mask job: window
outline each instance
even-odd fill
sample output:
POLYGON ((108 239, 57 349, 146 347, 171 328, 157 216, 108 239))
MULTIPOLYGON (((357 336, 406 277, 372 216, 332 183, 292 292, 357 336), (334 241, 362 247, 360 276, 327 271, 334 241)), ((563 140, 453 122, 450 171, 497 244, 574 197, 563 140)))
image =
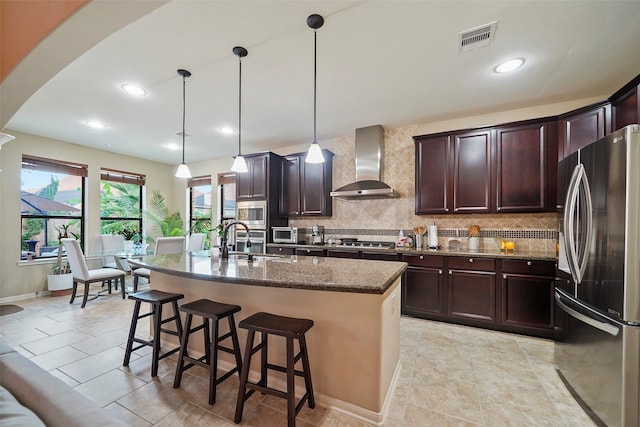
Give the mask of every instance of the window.
POLYGON ((83 243, 85 179, 87 175, 87 166, 74 163, 23 155, 22 159, 21 180, 21 259, 44 258, 57 256, 59 245, 59 237, 66 235, 77 238, 83 243))
POLYGON ((235 174, 218 174, 218 183, 220 190, 220 223, 224 223, 226 220, 235 219, 236 211, 236 178, 235 174))
POLYGON ((131 173, 102 168, 100 187, 100 234, 123 234, 126 240, 142 241, 142 196, 145 183, 145 176, 131 173))
POLYGON ((206 233, 208 236, 205 242, 205 249, 210 248, 209 232, 211 228, 212 189, 210 176, 202 176, 189 179, 187 185, 188 185, 190 206, 189 213, 189 231, 192 233, 206 233))

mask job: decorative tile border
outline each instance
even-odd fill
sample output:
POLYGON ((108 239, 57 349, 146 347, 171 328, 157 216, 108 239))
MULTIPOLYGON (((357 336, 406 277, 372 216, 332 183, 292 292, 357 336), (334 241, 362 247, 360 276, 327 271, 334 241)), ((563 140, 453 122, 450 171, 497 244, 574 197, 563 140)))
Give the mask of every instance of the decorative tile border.
MULTIPOLYGON (((522 239, 537 239, 558 240, 558 230, 541 230, 537 229, 527 230, 498 230, 482 229, 480 233, 480 238, 493 238, 522 239)), ((375 236, 386 237, 397 237, 399 233, 400 229, 329 229, 325 228, 325 239, 330 235, 339 236, 367 236, 370 238, 375 236)), ((438 237, 468 237, 468 229, 438 229, 438 237)), ((405 235, 413 235, 413 230, 403 230, 405 235)))

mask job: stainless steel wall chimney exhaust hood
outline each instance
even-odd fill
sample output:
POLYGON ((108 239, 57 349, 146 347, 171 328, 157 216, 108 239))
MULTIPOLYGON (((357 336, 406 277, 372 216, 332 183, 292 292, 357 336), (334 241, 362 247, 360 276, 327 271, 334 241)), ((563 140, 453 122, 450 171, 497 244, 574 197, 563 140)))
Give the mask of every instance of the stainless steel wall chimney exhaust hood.
POLYGON ((361 199, 388 198, 397 197, 398 195, 390 186, 382 182, 382 175, 384 163, 384 128, 380 125, 370 126, 356 129, 355 134, 355 151, 356 173, 356 181, 330 192, 330 196, 339 198, 350 199, 361 199))

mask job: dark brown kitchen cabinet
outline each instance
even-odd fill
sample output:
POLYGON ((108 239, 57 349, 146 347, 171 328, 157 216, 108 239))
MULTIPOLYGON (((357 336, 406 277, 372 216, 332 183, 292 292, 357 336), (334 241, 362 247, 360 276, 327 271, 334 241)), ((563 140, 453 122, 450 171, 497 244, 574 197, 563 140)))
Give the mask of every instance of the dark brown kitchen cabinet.
POLYGON ((287 255, 294 255, 295 253, 295 248, 281 247, 267 247, 267 252, 268 254, 287 255))
POLYGON ((402 313, 415 316, 437 320, 443 320, 445 315, 446 300, 445 289, 445 280, 443 272, 444 264, 444 257, 438 256, 403 254, 402 261, 407 262, 409 265, 404 275, 402 283, 402 313))
POLYGON ((332 216, 332 204, 330 193, 332 186, 332 165, 333 153, 328 150, 323 150, 325 162, 318 164, 305 163, 306 152, 294 154, 285 157, 282 169, 282 187, 280 203, 280 212, 282 216, 332 216))
POLYGON ((310 256, 321 257, 325 256, 324 251, 323 249, 300 248, 299 248, 295 248, 295 255, 310 256))
POLYGON ((491 212, 492 201, 491 197, 492 179, 492 143, 491 130, 476 130, 453 135, 453 213, 486 213, 491 212))
POLYGON ((236 192, 237 200, 265 200, 276 195, 275 202, 279 199, 280 181, 280 171, 283 158, 273 153, 266 153, 254 154, 245 156, 248 172, 236 174, 236 192))
POLYGON ((553 338, 554 320, 554 289, 555 263, 550 261, 528 260, 502 260, 501 297, 501 323, 508 331, 530 334, 549 338, 553 338))
POLYGON ((640 123, 640 74, 637 77, 618 91, 609 99, 611 103, 612 127, 612 131, 620 129, 630 124, 636 124, 640 123))
POLYGON ((448 257, 448 290, 447 315, 453 319, 463 320, 467 323, 473 325, 493 324, 497 323, 496 298, 496 278, 495 259, 482 258, 448 257))
POLYGON ((416 137, 415 154, 416 162, 415 185, 415 214, 436 214, 449 213, 451 206, 451 172, 452 162, 450 138, 447 134, 433 137, 416 137))
POLYGON ((602 138, 611 132, 611 108, 609 102, 605 102, 588 106, 562 115, 558 117, 558 122, 559 160, 584 147, 602 138))
POLYGON ((491 212, 492 164, 492 143, 491 130, 482 129, 444 135, 444 134, 427 137, 416 137, 416 191, 415 210, 416 214, 453 213, 484 213, 491 212))
POLYGON ((398 259, 398 254, 394 253, 375 252, 371 251, 371 252, 364 251, 360 253, 363 259, 372 260, 395 261, 399 260, 398 259))
POLYGON ((556 203, 557 157, 556 126, 555 121, 519 124, 496 127, 496 212, 543 212, 555 209, 556 203))
POLYGON ((347 258, 356 259, 360 258, 360 253, 357 251, 345 251, 332 249, 328 249, 326 253, 326 257, 347 258))

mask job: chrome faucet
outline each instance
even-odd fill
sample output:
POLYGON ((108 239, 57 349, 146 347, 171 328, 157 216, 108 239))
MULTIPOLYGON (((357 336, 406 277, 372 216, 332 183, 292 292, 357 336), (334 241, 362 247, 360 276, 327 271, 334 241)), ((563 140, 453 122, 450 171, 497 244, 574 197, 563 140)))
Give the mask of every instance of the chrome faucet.
POLYGON ((237 220, 232 220, 224 227, 223 232, 221 243, 222 248, 221 249, 221 259, 228 259, 229 257, 228 249, 227 245, 229 228, 233 225, 239 224, 243 226, 247 230, 247 235, 246 248, 251 248, 251 242, 249 238, 249 233, 250 231, 248 226, 244 222, 237 220))

